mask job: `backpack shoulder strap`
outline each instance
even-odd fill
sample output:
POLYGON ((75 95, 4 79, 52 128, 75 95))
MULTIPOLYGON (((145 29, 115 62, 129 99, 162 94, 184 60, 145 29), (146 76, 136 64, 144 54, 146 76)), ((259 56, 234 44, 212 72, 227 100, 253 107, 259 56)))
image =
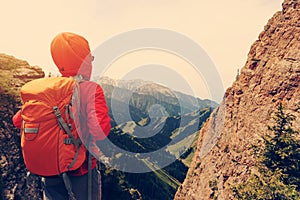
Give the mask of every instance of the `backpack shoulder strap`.
POLYGON ((72 76, 72 77, 76 82, 80 83, 85 81, 82 75, 78 74, 80 75, 72 76))

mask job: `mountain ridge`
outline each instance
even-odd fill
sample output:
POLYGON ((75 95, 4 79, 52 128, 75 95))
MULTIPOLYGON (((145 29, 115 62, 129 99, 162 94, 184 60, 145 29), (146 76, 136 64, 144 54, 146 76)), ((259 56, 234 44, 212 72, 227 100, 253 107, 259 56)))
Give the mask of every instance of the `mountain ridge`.
MULTIPOLYGON (((173 91, 166 87, 156 83, 148 81, 138 80, 118 80, 112 79, 108 77, 98 78, 97 82, 101 85, 104 90, 105 94, 108 104, 112 104, 117 101, 121 100, 134 107, 139 108, 144 111, 145 114, 151 111, 151 106, 159 105, 166 110, 165 111, 161 110, 161 112, 171 116, 189 113, 195 110, 200 110, 209 107, 215 108, 218 104, 215 102, 207 99, 203 100, 187 94, 182 93, 177 91, 173 91), (169 105, 173 105, 173 109, 169 109, 169 105)), ((119 111, 125 111, 129 108, 123 107, 123 109, 116 109, 119 111)))
POLYGON ((166 95, 174 98, 182 96, 193 98, 197 99, 204 102, 208 100, 212 107, 215 107, 219 104, 209 99, 202 99, 198 97, 192 96, 194 95, 184 93, 184 92, 173 90, 159 83, 156 83, 151 81, 147 81, 139 79, 127 80, 123 80, 113 79, 109 77, 105 76, 100 78, 95 78, 95 81, 99 83, 101 86, 101 84, 112 85, 112 86, 121 88, 126 89, 130 91, 135 92, 142 94, 151 94, 151 91, 156 91, 154 92, 162 93, 166 95))

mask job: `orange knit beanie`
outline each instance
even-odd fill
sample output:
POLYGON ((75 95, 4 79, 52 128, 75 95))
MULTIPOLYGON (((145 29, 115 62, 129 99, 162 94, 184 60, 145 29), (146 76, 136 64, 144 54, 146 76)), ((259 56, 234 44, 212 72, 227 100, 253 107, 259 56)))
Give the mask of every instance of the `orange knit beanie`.
POLYGON ((89 45, 87 40, 83 37, 74 33, 64 32, 59 34, 52 40, 51 45, 51 55, 62 76, 66 77, 73 76, 80 74, 87 79, 90 79, 92 67, 92 57, 90 51, 89 45))

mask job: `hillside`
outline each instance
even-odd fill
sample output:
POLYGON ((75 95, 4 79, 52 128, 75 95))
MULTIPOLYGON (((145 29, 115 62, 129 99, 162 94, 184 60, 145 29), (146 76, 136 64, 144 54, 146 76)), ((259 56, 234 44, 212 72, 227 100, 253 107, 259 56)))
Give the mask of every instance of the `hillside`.
POLYGON ((111 164, 117 169, 122 171, 107 169, 102 165, 105 176, 110 178, 108 179, 104 178, 104 192, 104 199, 173 199, 175 193, 178 187, 182 182, 185 176, 193 154, 195 150, 198 131, 210 114, 212 109, 209 105, 217 105, 209 100, 200 100, 188 95, 176 93, 160 85, 150 82, 145 82, 140 80, 118 81, 106 77, 98 80, 104 90, 113 126, 109 138, 109 142, 105 141, 98 144, 102 149, 103 153, 112 159, 111 164), (111 182, 121 183, 111 187, 111 182), (130 191, 134 191, 132 195, 130 191), (155 107, 158 105, 162 107, 155 107))
MULTIPOLYGON (((111 163, 116 170, 102 166, 103 172, 105 174, 103 186, 104 186, 104 199, 138 199, 129 195, 130 191, 136 191, 141 199, 173 199, 173 198, 178 187, 183 181, 189 166, 191 157, 195 150, 195 143, 191 144, 198 136, 197 131, 201 126, 198 124, 195 131, 195 123, 200 122, 196 119, 200 116, 199 121, 205 121, 210 114, 210 109, 199 111, 196 115, 188 114, 188 117, 194 122, 181 127, 182 131, 177 132, 181 121, 180 116, 157 119, 157 125, 164 124, 161 130, 154 136, 147 138, 138 138, 131 135, 136 133, 137 125, 132 121, 113 127, 109 136, 109 141, 113 143, 113 147, 110 143, 100 142, 97 145, 102 147, 103 153, 112 159, 111 163), (170 161, 170 165, 161 168, 166 161, 170 161), (172 141, 179 141, 174 145, 167 145, 172 141), (187 151, 179 158, 182 149, 187 151), (114 185, 111 183, 120 183, 114 185)), ((153 131, 150 127, 147 131, 153 131)))
POLYGON ((233 199, 230 187, 245 180, 251 173, 254 161, 250 153, 251 146, 259 136, 264 135, 267 131, 267 126, 272 123, 271 117, 280 103, 286 108, 287 112, 296 115, 295 129, 300 131, 300 97, 300 22, 300 0, 285 0, 283 4, 283 10, 274 14, 274 15, 268 22, 261 34, 251 47, 245 66, 242 69, 237 81, 233 83, 232 87, 228 88, 220 105, 212 114, 201 130, 197 146, 197 150, 193 158, 192 163, 185 180, 177 192, 175 199, 182 200, 196 199, 198 200, 217 199, 221 200, 233 199))
POLYGON ((36 198, 40 196, 39 184, 34 178, 32 181, 32 188, 27 188, 25 181, 26 173, 25 166, 23 162, 22 155, 20 148, 20 138, 18 133, 19 131, 13 127, 11 119, 14 113, 19 109, 20 101, 18 94, 20 88, 24 83, 37 78, 44 77, 44 73, 39 67, 31 66, 26 62, 4 54, 0 54, 0 121, 0 170, 2 182, 2 188, 4 192, 6 199, 19 199, 23 198, 25 199, 36 198))

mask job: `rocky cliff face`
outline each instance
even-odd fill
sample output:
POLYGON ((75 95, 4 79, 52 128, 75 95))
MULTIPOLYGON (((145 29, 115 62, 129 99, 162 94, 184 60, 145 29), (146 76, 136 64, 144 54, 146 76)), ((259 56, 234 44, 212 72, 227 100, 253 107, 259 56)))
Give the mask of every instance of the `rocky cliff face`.
POLYGON ((19 94, 19 90, 22 85, 27 82, 34 79, 44 77, 44 72, 38 67, 30 66, 27 62, 4 54, 0 54, 0 176, 0 181, 2 178, 2 187, 4 194, 3 193, 5 199, 38 199, 37 195, 40 193, 35 185, 40 183, 33 178, 31 183, 29 183, 30 187, 27 187, 26 180, 26 173, 20 148, 20 143, 19 130, 13 127, 11 119, 13 115, 19 108, 20 103, 19 94))
POLYGON ((259 136, 266 133, 268 125, 272 124, 271 115, 276 109, 280 102, 282 102, 287 111, 293 114, 297 117, 294 125, 295 129, 300 130, 300 33, 300 0, 285 0, 283 4, 283 10, 275 14, 268 22, 263 31, 259 36, 258 40, 254 42, 251 48, 246 62, 237 81, 226 91, 223 102, 214 112, 201 130, 198 142, 198 148, 186 178, 184 182, 177 192, 175 199, 182 200, 195 199, 199 200, 204 199, 216 199, 225 200, 233 198, 231 193, 230 186, 245 180, 250 173, 253 163, 253 159, 250 154, 251 146, 259 136))

